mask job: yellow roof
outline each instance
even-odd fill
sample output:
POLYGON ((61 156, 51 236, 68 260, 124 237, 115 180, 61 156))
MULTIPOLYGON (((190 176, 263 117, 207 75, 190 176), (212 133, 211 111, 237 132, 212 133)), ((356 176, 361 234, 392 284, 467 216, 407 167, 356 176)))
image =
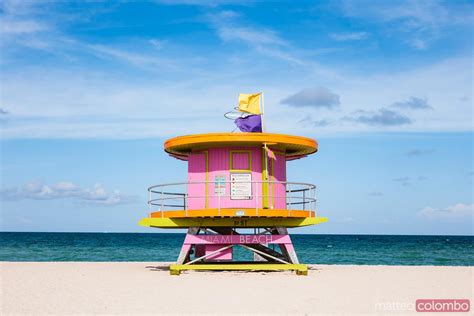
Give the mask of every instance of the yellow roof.
POLYGON ((305 137, 281 134, 265 133, 208 133, 206 134, 197 134, 181 136, 169 139, 164 144, 164 150, 168 153, 180 159, 186 160, 190 152, 197 150, 203 150, 214 147, 233 146, 246 146, 259 145, 263 146, 264 143, 273 150, 281 151, 286 153, 287 160, 299 158, 317 152, 318 146, 316 140, 305 137))

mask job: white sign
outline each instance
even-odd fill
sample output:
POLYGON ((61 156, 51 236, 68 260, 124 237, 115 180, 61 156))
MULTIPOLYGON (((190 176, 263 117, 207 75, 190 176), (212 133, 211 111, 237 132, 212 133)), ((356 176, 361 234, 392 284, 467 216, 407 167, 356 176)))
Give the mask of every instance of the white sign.
POLYGON ((214 194, 218 196, 221 196, 226 194, 226 182, 225 184, 226 179, 225 175, 216 175, 214 179, 214 194))
POLYGON ((251 199, 252 193, 252 187, 251 183, 252 179, 252 173, 230 173, 231 189, 231 200, 247 200, 251 199))

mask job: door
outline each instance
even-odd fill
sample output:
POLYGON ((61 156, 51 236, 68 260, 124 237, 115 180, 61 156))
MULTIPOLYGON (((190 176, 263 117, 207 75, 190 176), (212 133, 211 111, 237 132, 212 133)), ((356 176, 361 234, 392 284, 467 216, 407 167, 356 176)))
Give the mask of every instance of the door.
POLYGON ((262 189, 263 195, 262 202, 263 208, 278 209, 286 209, 286 185, 283 183, 276 183, 286 181, 286 158, 284 153, 279 153, 273 152, 274 159, 267 156, 265 149, 263 149, 262 160, 262 182, 262 189))
POLYGON ((271 178, 274 183, 272 184, 273 208, 278 209, 286 209, 286 183, 285 185, 286 177, 286 158, 284 153, 278 153, 274 152, 275 158, 276 159, 272 159, 271 170, 271 178))

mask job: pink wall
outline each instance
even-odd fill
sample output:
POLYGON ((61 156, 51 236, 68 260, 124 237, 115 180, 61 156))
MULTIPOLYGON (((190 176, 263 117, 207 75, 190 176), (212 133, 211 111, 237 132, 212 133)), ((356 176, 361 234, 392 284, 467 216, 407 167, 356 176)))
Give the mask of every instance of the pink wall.
MULTIPOLYGON (((202 182, 206 181, 206 165, 207 153, 194 153, 190 155, 188 165, 188 182, 202 182)), ((202 209, 206 207, 206 201, 205 197, 206 193, 206 183, 200 183, 198 184, 193 184, 188 188, 188 192, 192 192, 192 198, 188 198, 188 208, 193 209, 202 209)))
MULTIPOLYGON (((209 149, 209 181, 212 181, 209 185, 209 208, 217 208, 219 200, 215 193, 214 181, 216 176, 225 176, 226 181, 230 181, 230 173, 232 172, 230 169, 230 152, 236 150, 244 150, 251 151, 251 165, 252 181, 261 181, 262 178, 261 173, 262 168, 261 161, 261 152, 259 148, 239 147, 232 148, 213 148, 209 149)), ((229 197, 221 197, 221 208, 251 208, 256 207, 256 201, 253 197, 249 200, 233 200, 229 197)), ((237 163, 233 163, 234 167, 244 165, 243 158, 244 155, 238 154, 237 157, 232 157, 237 159, 237 163)), ((252 185, 252 195, 261 195, 261 185, 252 185)), ((231 185, 227 182, 225 191, 226 195, 230 195, 231 185)), ((257 201, 258 207, 262 207, 260 201, 257 201)))
MULTIPOLYGON (((219 187, 216 188, 215 183, 216 179, 225 179, 225 181, 230 181, 230 174, 234 172, 230 168, 230 153, 233 151, 250 151, 251 159, 251 165, 249 167, 248 154, 239 152, 233 154, 232 164, 235 169, 244 169, 251 168, 252 181, 262 181, 262 147, 226 147, 224 148, 210 148, 206 151, 208 156, 208 179, 209 183, 207 187, 208 193, 207 208, 218 208, 218 195, 219 187)), ((262 184, 254 185, 252 185, 251 199, 243 200, 244 199, 233 200, 229 197, 220 196, 221 208, 249 208, 262 207, 262 184), (258 200, 255 199, 255 194, 259 196, 258 200)), ((188 181, 204 181, 206 177, 205 153, 191 153, 188 162, 188 181)), ((188 209, 200 209, 205 208, 205 199, 201 198, 193 198, 193 196, 205 196, 206 192, 206 185, 201 185, 193 184, 188 186, 188 209)), ((286 177, 286 164, 285 157, 280 154, 276 154, 276 160, 273 167, 274 175, 270 180, 285 181, 286 177)), ((277 184, 274 188, 270 187, 268 194, 278 196, 285 196, 285 185, 277 184)), ((286 209, 286 202, 284 198, 274 198, 274 208, 286 209)), ((229 182, 225 186, 225 195, 230 195, 231 186, 229 182)), ((272 206, 273 199, 271 196, 269 205, 272 206)), ((271 164, 269 164, 269 171, 272 171, 271 164)))
MULTIPOLYGON (((272 160, 273 166, 273 170, 274 174, 271 180, 274 181, 286 181, 286 160, 284 154, 275 153, 276 160, 272 160)), ((283 184, 275 183, 272 191, 275 197, 274 200, 274 208, 279 209, 286 209, 286 199, 278 197, 286 197, 286 186, 283 184)))

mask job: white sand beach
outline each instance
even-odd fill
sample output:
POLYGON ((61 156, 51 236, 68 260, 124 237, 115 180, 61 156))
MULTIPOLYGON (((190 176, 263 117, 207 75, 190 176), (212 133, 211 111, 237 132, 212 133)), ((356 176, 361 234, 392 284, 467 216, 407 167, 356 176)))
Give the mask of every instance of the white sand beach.
POLYGON ((1 302, 0 314, 160 314, 356 314, 419 314, 414 311, 416 298, 440 298, 473 299, 474 267, 353 266, 312 265, 308 276, 299 276, 289 272, 185 272, 178 276, 170 276, 165 264, 136 262, 132 263, 34 262, 2 262, 1 267, 1 302))

